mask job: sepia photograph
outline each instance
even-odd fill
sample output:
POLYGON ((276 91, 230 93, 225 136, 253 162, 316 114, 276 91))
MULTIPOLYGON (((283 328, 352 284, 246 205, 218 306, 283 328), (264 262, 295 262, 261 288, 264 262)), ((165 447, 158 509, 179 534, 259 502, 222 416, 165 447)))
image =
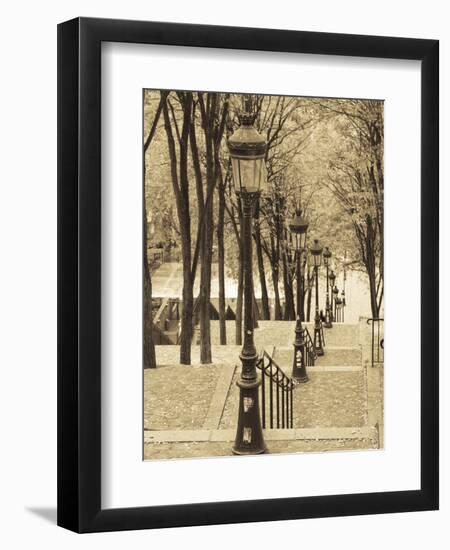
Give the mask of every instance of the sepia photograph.
POLYGON ((143 324, 143 460, 332 451, 376 451, 384 448, 384 100, 375 98, 292 97, 224 92, 144 89, 143 94, 143 324))

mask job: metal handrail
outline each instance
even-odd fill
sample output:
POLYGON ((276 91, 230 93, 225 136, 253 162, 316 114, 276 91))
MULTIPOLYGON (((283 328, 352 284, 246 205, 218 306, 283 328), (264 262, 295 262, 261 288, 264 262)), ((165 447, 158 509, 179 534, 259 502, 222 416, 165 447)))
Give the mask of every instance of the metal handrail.
POLYGON ((263 429, 268 428, 293 428, 293 397, 294 383, 292 379, 284 373, 269 354, 264 350, 257 362, 257 367, 261 372, 261 401, 262 425, 263 429), (267 423, 267 416, 269 421, 267 423))
POLYGON ((314 345, 313 341, 307 327, 303 327, 303 338, 305 342, 306 355, 305 360, 305 366, 309 367, 314 366, 317 355, 314 345))
POLYGON ((371 337, 371 366, 373 367, 377 364, 384 364, 384 318, 367 318, 367 324, 372 326, 371 337), (382 324, 382 327, 379 326, 382 324))

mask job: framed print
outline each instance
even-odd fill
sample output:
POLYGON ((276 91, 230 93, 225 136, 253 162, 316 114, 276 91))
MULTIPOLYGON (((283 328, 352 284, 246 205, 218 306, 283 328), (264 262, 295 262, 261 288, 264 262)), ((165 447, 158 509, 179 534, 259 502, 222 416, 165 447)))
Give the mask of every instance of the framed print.
POLYGON ((79 532, 88 532, 427 510, 438 509, 438 41, 428 40, 163 23, 79 18, 58 26, 58 525, 79 532))

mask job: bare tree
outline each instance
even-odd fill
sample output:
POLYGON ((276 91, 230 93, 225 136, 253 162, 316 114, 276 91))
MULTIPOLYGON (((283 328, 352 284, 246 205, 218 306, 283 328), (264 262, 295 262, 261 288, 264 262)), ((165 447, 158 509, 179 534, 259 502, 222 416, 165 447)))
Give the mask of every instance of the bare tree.
POLYGON ((320 102, 321 108, 332 116, 337 129, 341 137, 339 149, 329 163, 328 186, 340 203, 345 214, 350 218, 359 247, 360 259, 366 270, 369 282, 372 315, 378 318, 382 304, 384 288, 384 178, 383 165, 384 141, 383 103, 379 101, 359 101, 348 100, 339 102, 320 102))
POLYGON ((183 286, 182 295, 183 303, 181 319, 180 352, 180 364, 191 364, 192 321, 193 307, 193 285, 191 239, 191 223, 189 197, 188 159, 189 135, 192 122, 192 110, 193 96, 192 92, 177 92, 176 96, 181 110, 181 130, 169 94, 163 102, 163 111, 170 163, 171 180, 175 197, 180 228, 183 274, 183 286), (178 151, 175 143, 174 133, 177 137, 178 145, 178 151))
MULTIPOLYGON (((151 276, 148 257, 148 227, 147 206, 144 192, 143 233, 143 252, 144 258, 143 262, 144 274, 144 335, 143 339, 144 343, 144 348, 143 352, 144 360, 144 368, 156 368, 156 360, 154 343, 153 338, 152 298, 152 287, 151 276)), ((165 100, 165 93, 162 93, 149 133, 144 142, 144 173, 147 178, 147 171, 145 163, 145 155, 151 144, 155 134, 165 100)))

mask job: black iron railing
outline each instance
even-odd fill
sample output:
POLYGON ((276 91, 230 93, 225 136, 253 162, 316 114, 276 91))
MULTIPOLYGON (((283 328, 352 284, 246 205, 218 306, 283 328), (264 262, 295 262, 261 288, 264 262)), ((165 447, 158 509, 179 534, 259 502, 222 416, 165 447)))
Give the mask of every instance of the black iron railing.
POLYGON ((268 353, 264 351, 258 360, 257 367, 262 372, 261 381, 261 417, 263 429, 268 428, 293 428, 293 396, 294 384, 291 378, 286 375, 279 367, 268 353))
POLYGON ((371 325, 371 366, 373 367, 376 365, 384 363, 384 318, 370 318, 367 320, 367 324, 371 325))
POLYGON ((303 336, 305 343, 305 349, 306 353, 305 358, 305 366, 308 367, 314 366, 317 356, 312 338, 307 328, 305 326, 303 329, 303 336))

